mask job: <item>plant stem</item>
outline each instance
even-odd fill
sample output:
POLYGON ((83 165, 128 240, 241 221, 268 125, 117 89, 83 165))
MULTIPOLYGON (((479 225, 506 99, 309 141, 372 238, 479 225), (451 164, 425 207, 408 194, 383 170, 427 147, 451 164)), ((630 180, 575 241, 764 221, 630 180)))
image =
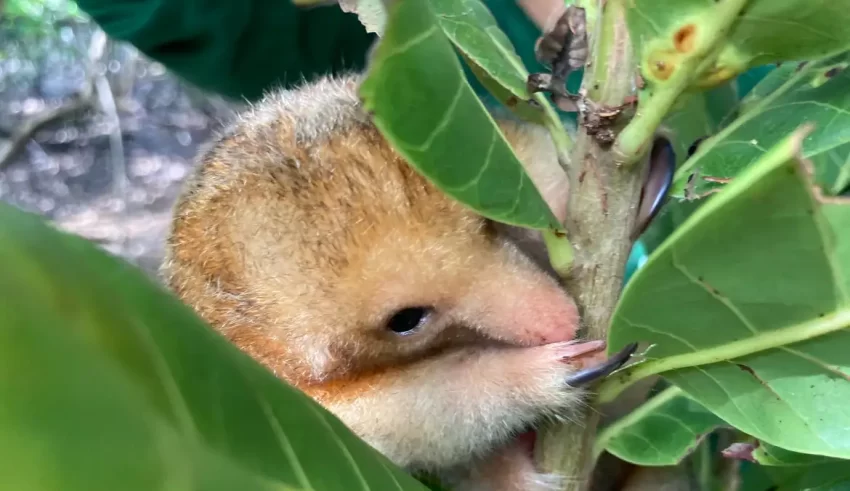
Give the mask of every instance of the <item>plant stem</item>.
POLYGON ((703 491, 711 491, 714 477, 713 472, 713 457, 709 440, 704 439, 699 446, 698 453, 699 462, 698 463, 699 466, 698 471, 699 471, 698 480, 700 488, 699 489, 703 491))
MULTIPOLYGON (((542 93, 534 94, 534 99, 538 101, 542 106, 545 114, 545 124, 551 135, 559 157, 568 155, 573 146, 573 142, 568 134, 564 129, 563 124, 557 112, 552 106, 542 93)), ((567 166, 565 162, 560 162, 566 171, 567 166)))
MULTIPOLYGON (((625 267, 631 246, 629 232, 634 223, 641 186, 640 169, 617 167, 609 150, 579 124, 568 172, 570 185, 569 208, 566 227, 574 247, 575 257, 574 265, 564 279, 566 287, 579 305, 587 338, 606 339, 610 318, 620 294, 625 267)), ((588 25, 592 62, 586 69, 582 91, 592 95, 593 103, 612 106, 621 104, 631 94, 635 64, 625 22, 625 6, 623 0, 597 1, 596 11, 602 18, 594 25, 588 25)), ((592 448, 599 416, 597 411, 585 406, 569 423, 542 429, 535 453, 540 469, 566 477, 563 490, 578 491, 586 489, 593 463, 592 448)))
POLYGON ((695 352, 682 354, 636 364, 608 378, 600 385, 597 401, 601 403, 613 401, 626 387, 648 376, 679 369, 716 363, 749 355, 770 349, 780 348, 798 342, 804 341, 850 327, 850 306, 822 317, 815 318, 809 321, 774 330, 764 331, 754 336, 695 352))
POLYGON ((716 4, 713 9, 700 19, 700 30, 705 41, 697 44, 688 56, 684 57, 668 79, 662 83, 655 83, 650 97, 642 97, 637 112, 634 117, 618 136, 613 149, 616 162, 627 166, 634 163, 645 151, 655 132, 678 98, 710 65, 718 54, 727 33, 749 0, 726 0, 716 4))

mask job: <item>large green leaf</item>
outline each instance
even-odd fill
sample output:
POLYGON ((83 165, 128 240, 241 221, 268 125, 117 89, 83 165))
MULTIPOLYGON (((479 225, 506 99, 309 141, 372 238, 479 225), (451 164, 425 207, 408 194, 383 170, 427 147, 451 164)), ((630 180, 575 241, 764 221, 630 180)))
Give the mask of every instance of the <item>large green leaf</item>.
POLYGON ((845 1, 827 0, 633 0, 629 5, 627 20, 630 32, 645 67, 644 74, 655 80, 654 73, 662 74, 677 68, 679 57, 699 50, 707 56, 718 55, 717 71, 704 75, 698 82, 711 79, 726 80, 750 67, 764 64, 793 60, 812 59, 830 55, 850 48, 850 9, 845 1), (661 60, 666 66, 654 64, 661 60))
POLYGON ((707 434, 725 423, 692 399, 688 397, 677 387, 670 387, 661 392, 620 420, 603 429, 597 438, 596 449, 597 454, 604 450, 627 462, 643 466, 671 466, 679 463, 692 452, 707 434))
POLYGON ((542 94, 529 95, 526 84, 529 73, 508 37, 499 27, 495 18, 482 0, 429 0, 435 13, 438 24, 469 66, 472 73, 493 96, 516 114, 526 120, 541 124, 548 124, 552 132, 564 134, 563 124, 547 98, 542 94))
POLYGON ((776 446, 765 443, 760 443, 754 447, 751 455, 752 459, 761 465, 791 467, 808 467, 816 464, 835 463, 841 462, 846 465, 850 465, 850 461, 836 459, 815 455, 803 454, 792 452, 776 446))
MULTIPOLYGON (((771 478, 774 483, 780 486, 772 488, 783 491, 813 490, 824 491, 837 491, 850 489, 850 461, 796 453, 764 443, 759 443, 753 450, 749 458, 762 467, 765 474, 771 478)), ((745 487, 743 491, 749 491, 745 487)))
POLYGON ((468 205, 483 215, 498 221, 538 229, 561 229, 560 225, 500 131, 465 79, 451 43, 440 28, 437 18, 427 0, 405 0, 392 2, 385 31, 374 53, 369 70, 360 90, 366 108, 373 114, 375 123, 385 137, 412 165, 449 195, 468 205))
POLYGON ((759 439, 793 451, 844 458, 850 457, 850 413, 845 409, 850 396, 850 279, 850 201, 827 205, 817 198, 805 171, 794 156, 804 135, 799 133, 783 141, 701 206, 649 259, 626 286, 612 321, 608 348, 613 352, 632 341, 653 342, 647 361, 612 377, 599 388, 604 396, 610 388, 648 374, 663 372, 665 377, 729 424, 759 439))
POLYGON ((794 473, 782 473, 776 481, 779 486, 773 489, 777 491, 850 491, 850 465, 845 462, 832 462, 832 463, 817 465, 806 468, 802 472, 794 473))
POLYGON ((481 0, 429 0, 439 25, 450 40, 467 59, 479 67, 493 79, 519 99, 526 100, 530 97, 526 87, 528 73, 507 36, 502 32, 493 16, 481 0))
POLYGON ((351 433, 339 420, 299 391, 288 386, 212 330, 181 303, 129 265, 96 249, 88 241, 52 230, 37 217, 0 204, 0 298, 0 470, 4 489, 23 491, 192 489, 205 490, 424 490, 421 485, 351 433))
POLYGON ((845 462, 833 462, 802 467, 767 467, 756 463, 742 462, 741 469, 741 483, 738 491, 848 491, 850 487, 850 466, 845 462))
MULTIPOLYGON (((429 0, 440 27, 460 53, 472 73, 489 93, 522 119, 542 124, 553 117, 557 123, 557 117, 548 101, 541 95, 536 95, 533 103, 526 87, 528 72, 510 40, 499 27, 493 15, 481 0, 429 0)), ((343 10, 356 13, 367 30, 382 35, 386 24, 387 13, 384 0, 338 0, 343 10)), ((307 3, 316 0, 295 0, 307 3)))
POLYGON ((803 121, 815 123, 815 130, 804 142, 802 154, 816 164, 816 181, 830 189, 834 186, 841 189, 848 180, 850 149, 850 70, 836 70, 837 59, 798 69, 794 66, 783 66, 760 83, 742 103, 743 113, 715 136, 703 142, 696 153, 676 173, 674 195, 681 196, 691 174, 697 172, 692 188, 699 195, 722 186, 722 182, 734 176, 756 160, 803 121), (827 72, 833 75, 827 81, 820 78, 827 72))

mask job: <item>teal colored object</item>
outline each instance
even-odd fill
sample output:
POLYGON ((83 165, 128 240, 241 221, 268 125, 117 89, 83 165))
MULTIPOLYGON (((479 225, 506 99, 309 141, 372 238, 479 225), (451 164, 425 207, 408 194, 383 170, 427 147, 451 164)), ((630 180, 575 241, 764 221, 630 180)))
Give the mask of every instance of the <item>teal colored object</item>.
POLYGON ((738 89, 738 95, 739 99, 744 97, 746 95, 767 75, 776 67, 775 63, 752 68, 748 71, 740 75, 736 81, 738 89))
POLYGON ((626 265, 626 271, 624 277, 624 285, 628 282, 637 270, 645 264, 648 258, 648 252, 645 246, 641 241, 637 241, 633 247, 626 265))

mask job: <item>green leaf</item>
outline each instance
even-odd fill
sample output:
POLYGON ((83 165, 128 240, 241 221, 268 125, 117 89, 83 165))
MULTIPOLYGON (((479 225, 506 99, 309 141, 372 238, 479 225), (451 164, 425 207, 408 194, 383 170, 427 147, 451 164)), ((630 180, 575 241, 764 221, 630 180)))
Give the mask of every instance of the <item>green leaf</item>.
POLYGON ((4 204, 0 206, 0 297, 0 467, 4 488, 23 491, 192 489, 205 490, 422 490, 426 489, 350 432, 340 421, 299 391, 285 384, 198 319, 191 310, 131 266, 101 251, 83 239, 51 229, 37 217, 4 204))
POLYGON ((758 464, 769 466, 780 466, 791 467, 810 466, 817 464, 843 462, 850 465, 850 461, 844 461, 816 455, 803 454, 792 452, 776 446, 765 443, 759 443, 752 453, 752 457, 758 464))
POLYGON ((481 0, 430 0, 430 4, 436 17, 437 22, 445 34, 470 63, 478 67, 501 86, 521 100, 528 100, 530 96, 526 88, 528 72, 507 36, 502 32, 493 16, 481 0))
POLYGON ((489 218, 506 223, 538 229, 563 229, 560 225, 493 120, 466 81, 460 64, 449 41, 443 33, 427 0, 407 0, 392 3, 385 32, 374 53, 369 70, 360 90, 366 109, 374 115, 375 124, 388 141, 419 171, 449 195, 489 218))
POLYGON ((748 3, 745 13, 736 24, 727 43, 738 51, 749 60, 749 66, 792 60, 813 59, 824 57, 850 48, 850 32, 845 28, 850 19, 850 12, 846 3, 829 0, 755 0, 748 3))
MULTIPOLYGON (((542 125, 547 122, 547 116, 544 105, 539 105, 534 103, 539 98, 537 97, 533 100, 528 100, 518 97, 509 89, 501 85, 497 80, 493 78, 480 66, 464 55, 464 59, 470 71, 486 90, 498 101, 523 120, 542 125)), ((544 100, 544 104, 548 105, 548 101, 544 100)))
POLYGON ((844 458, 850 457, 850 415, 845 406, 850 397, 850 277, 850 200, 839 203, 824 203, 813 190, 807 173, 795 156, 806 133, 802 130, 781 142, 696 211, 660 248, 655 251, 626 287, 615 312, 609 337, 611 353, 634 341, 653 343, 648 360, 609 378, 599 387, 601 400, 610 400, 619 386, 658 372, 723 420, 760 440, 797 452, 844 458))
MULTIPOLYGON (((805 68, 806 64, 790 63, 786 63, 780 65, 772 72, 766 76, 757 84, 753 88, 741 101, 739 107, 739 113, 744 114, 757 107, 767 98, 778 91, 785 91, 794 88, 792 84, 783 89, 793 76, 805 68)), ((819 62, 814 65, 820 65, 819 62)))
POLYGON ((713 66, 703 65, 705 72, 693 81, 698 85, 730 79, 751 67, 759 65, 793 60, 814 59, 829 56, 850 48, 850 10, 844 2, 832 0, 729 0, 722 2, 711 0, 635 0, 629 6, 627 20, 631 36, 635 40, 646 78, 663 83, 664 74, 676 69, 682 57, 698 52, 717 57, 713 66), (664 66, 656 65, 656 61, 662 61, 664 66))
POLYGON ((692 399, 688 397, 677 387, 669 387, 653 397, 632 412, 602 430, 597 438, 596 447, 597 454, 604 450, 627 462, 642 466, 670 466, 677 465, 697 447, 705 436, 725 423, 692 399))
POLYGON ((843 461, 814 465, 797 472, 773 472, 774 479, 780 486, 775 491, 850 491, 850 462, 843 461))
POLYGON ((759 465, 746 461, 740 462, 740 472, 739 470, 740 483, 738 491, 776 491, 777 485, 765 468, 759 465))
POLYGON ((514 113, 526 120, 540 124, 549 124, 552 130, 561 133, 565 131, 557 114, 547 98, 542 94, 529 95, 526 84, 529 73, 508 37, 498 25, 495 18, 482 0, 429 0, 438 23, 445 34, 462 56, 473 74, 492 95, 514 113))
POLYGON ((686 161, 691 144, 699 138, 705 137, 713 134, 719 130, 719 122, 728 113, 733 111, 737 105, 732 84, 725 84, 710 91, 688 93, 684 95, 663 122, 663 126, 669 128, 672 133, 671 143, 674 145, 677 161, 680 165, 686 161))
POLYGON ((850 461, 826 458, 793 453, 779 448, 761 443, 753 453, 756 463, 745 462, 741 469, 745 484, 741 491, 798 491, 802 490, 833 491, 845 491, 850 489, 850 461))
POLYGON ((816 181, 829 189, 847 182, 848 170, 850 155, 850 87, 850 70, 837 71, 827 82, 815 83, 824 73, 835 67, 832 63, 811 64, 801 70, 783 66, 760 83, 742 103, 742 115, 715 136, 702 142, 698 151, 676 172, 673 195, 682 196, 690 175, 697 171, 693 185, 694 194, 702 195, 715 190, 757 160, 802 121, 813 123, 816 129, 804 142, 802 155, 816 164, 816 181))

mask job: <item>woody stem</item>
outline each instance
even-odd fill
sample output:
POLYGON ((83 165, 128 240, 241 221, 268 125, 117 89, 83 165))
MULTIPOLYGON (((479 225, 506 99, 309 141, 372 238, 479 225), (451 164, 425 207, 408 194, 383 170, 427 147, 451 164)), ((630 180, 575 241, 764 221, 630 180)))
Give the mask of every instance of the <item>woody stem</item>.
MULTIPOLYGON (((569 211, 567 229, 576 251, 575 263, 564 278, 568 291, 575 297, 580 309, 587 337, 605 340, 610 319, 621 292, 625 268, 632 244, 628 235, 635 222, 641 186, 641 165, 622 167, 615 164, 610 146, 599 142, 580 122, 571 158, 569 211)), ((593 2, 588 8, 600 14, 587 17, 591 62, 585 72, 582 91, 592 102, 591 106, 619 106, 631 94, 636 65, 625 21, 625 6, 623 0, 588 0, 579 4, 593 2)), ((593 445, 599 413, 588 406, 571 422, 548 428, 541 432, 535 455, 541 470, 566 476, 563 491, 584 491, 588 488, 593 462, 593 445)))

